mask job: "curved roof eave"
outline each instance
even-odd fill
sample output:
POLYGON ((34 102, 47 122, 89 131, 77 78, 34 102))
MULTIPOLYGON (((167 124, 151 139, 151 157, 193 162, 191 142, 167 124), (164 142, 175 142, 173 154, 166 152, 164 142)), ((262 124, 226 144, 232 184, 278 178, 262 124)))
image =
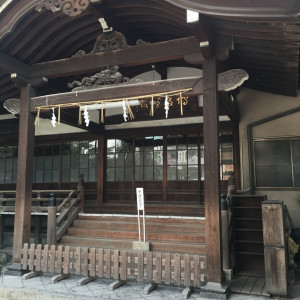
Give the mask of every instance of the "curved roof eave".
POLYGON ((265 0, 257 0, 245 2, 246 1, 234 0, 230 1, 230 5, 224 4, 224 0, 164 0, 176 6, 189 10, 200 12, 198 13, 214 16, 231 17, 242 18, 259 18, 268 19, 273 18, 277 19, 285 18, 296 17, 300 16, 300 4, 299 0, 287 0, 283 1, 265 0))

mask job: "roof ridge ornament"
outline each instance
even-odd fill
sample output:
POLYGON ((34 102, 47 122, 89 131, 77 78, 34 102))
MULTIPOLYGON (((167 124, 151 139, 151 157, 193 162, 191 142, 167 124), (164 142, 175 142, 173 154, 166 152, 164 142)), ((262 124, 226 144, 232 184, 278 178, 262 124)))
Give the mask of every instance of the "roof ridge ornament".
POLYGON ((56 12, 62 10, 63 13, 69 16, 73 17, 81 14, 83 12, 82 11, 86 10, 90 3, 98 3, 103 1, 101 0, 42 0, 36 7, 37 12, 41 12, 43 8, 50 10, 53 12, 56 12))

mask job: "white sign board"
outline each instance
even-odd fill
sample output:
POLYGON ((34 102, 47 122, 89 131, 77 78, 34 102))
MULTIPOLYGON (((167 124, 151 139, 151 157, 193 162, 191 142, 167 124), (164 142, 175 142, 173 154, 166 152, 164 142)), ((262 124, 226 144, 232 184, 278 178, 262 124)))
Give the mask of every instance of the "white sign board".
POLYGON ((143 188, 136 188, 137 200, 137 206, 138 210, 144 210, 144 195, 143 188))

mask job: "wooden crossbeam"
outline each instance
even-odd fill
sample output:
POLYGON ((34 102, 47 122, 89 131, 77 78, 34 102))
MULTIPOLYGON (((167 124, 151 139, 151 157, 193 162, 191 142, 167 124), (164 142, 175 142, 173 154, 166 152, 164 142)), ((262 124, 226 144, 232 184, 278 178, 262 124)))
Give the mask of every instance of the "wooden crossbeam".
POLYGON ((182 59, 187 54, 199 52, 200 49, 197 37, 189 37, 156 43, 130 47, 122 50, 86 55, 79 57, 65 59, 34 64, 32 67, 30 75, 32 77, 40 77, 42 76, 51 78, 98 71, 103 67, 110 65, 117 65, 125 67, 134 66, 173 60, 182 59))

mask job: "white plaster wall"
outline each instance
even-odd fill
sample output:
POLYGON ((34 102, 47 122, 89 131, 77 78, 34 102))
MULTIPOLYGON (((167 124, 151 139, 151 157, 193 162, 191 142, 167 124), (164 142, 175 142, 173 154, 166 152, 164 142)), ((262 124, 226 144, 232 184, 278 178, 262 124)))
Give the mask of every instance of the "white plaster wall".
POLYGON ((167 78, 170 79, 178 78, 193 77, 197 77, 197 76, 201 77, 203 73, 201 69, 194 68, 180 67, 169 67, 167 71, 167 78))
MULTIPOLYGON (((247 130, 247 126, 252 123, 294 108, 300 107, 300 96, 296 97, 291 97, 278 95, 256 91, 249 89, 243 88, 238 96, 240 116, 240 142, 241 164, 242 168, 241 173, 242 188, 249 188, 249 166, 248 153, 247 130)), ((290 137, 300 137, 300 112, 297 112, 290 115, 253 127, 252 134, 254 138, 267 138, 290 137)), ((257 188, 256 193, 266 195, 269 200, 283 200, 288 207, 293 220, 296 226, 300 228, 300 190, 294 190, 288 189, 284 190, 268 189, 262 190, 257 188)))

